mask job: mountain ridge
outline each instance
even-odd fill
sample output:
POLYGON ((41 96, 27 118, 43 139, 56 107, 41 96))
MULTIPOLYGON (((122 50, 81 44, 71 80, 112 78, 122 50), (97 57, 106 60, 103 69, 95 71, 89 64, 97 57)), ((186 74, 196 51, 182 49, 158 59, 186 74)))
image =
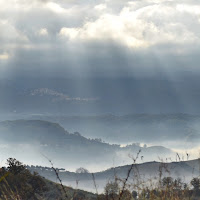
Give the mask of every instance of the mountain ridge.
POLYGON ((42 164, 44 159, 43 155, 55 161, 59 167, 63 167, 68 166, 72 168, 77 168, 82 166, 87 168, 91 168, 97 166, 96 162, 101 162, 101 166, 105 168, 113 165, 113 158, 116 164, 130 163, 131 159, 128 155, 135 155, 138 151, 142 150, 141 156, 143 156, 144 160, 157 159, 158 155, 165 157, 174 154, 174 152, 168 148, 162 147, 155 147, 141 146, 140 144, 136 143, 122 147, 118 144, 111 144, 101 141, 101 139, 89 139, 83 136, 79 132, 70 133, 57 123, 53 123, 39 120, 16 120, 14 121, 10 121, 0 122, 0 130, 1 144, 10 146, 6 148, 1 147, 1 151, 5 153, 5 157, 10 157, 7 152, 14 153, 16 158, 26 163, 32 161, 26 160, 30 157, 28 154, 28 148, 30 153, 33 153, 33 157, 37 158, 38 164, 42 164), (67 160, 71 160, 71 162, 67 164, 67 160), (22 158, 22 154, 27 159, 22 158), (72 165, 72 163, 76 163, 76 165, 72 165))
MULTIPOLYGON (((62 181, 67 185, 71 185, 75 186, 75 183, 78 179, 80 188, 86 190, 91 191, 92 186, 93 182, 93 176, 96 182, 99 186, 100 191, 103 191, 104 187, 108 181, 115 180, 116 177, 123 180, 127 177, 128 172, 132 167, 132 170, 129 179, 133 181, 137 177, 141 181, 149 181, 149 179, 155 180, 159 180, 160 176, 165 177, 179 178, 183 179, 186 183, 190 181, 193 177, 197 177, 200 173, 199 169, 200 165, 200 159, 193 160, 172 162, 158 162, 154 161, 142 163, 136 163, 132 165, 127 165, 109 168, 109 169, 94 173, 78 173, 67 171, 62 171, 64 170, 59 171, 59 175, 62 181), (86 184, 89 187, 85 187, 86 184)), ((55 181, 56 176, 55 175, 51 168, 47 169, 40 166, 37 167, 33 166, 27 166, 31 172, 37 171, 41 176, 43 176, 50 180, 55 181)))

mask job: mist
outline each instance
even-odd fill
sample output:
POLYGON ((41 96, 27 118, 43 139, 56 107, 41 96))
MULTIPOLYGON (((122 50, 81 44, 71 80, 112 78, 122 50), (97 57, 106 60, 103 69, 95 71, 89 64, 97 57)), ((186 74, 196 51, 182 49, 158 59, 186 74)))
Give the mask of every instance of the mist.
MULTIPOLYGON (((199 157, 200 145, 200 67, 200 7, 197 1, 189 0, 142 0, 138 1, 116 0, 77 1, 69 0, 60 1, 56 0, 35 0, 31 1, 17 0, 0 0, 0 153, 1 166, 6 165, 6 161, 9 157, 13 157, 29 166, 36 165, 44 172, 43 167, 51 167, 50 159, 56 168, 64 168, 67 175, 74 178, 82 176, 75 171, 82 166, 91 172, 103 173, 103 178, 107 172, 113 168, 122 169, 121 174, 125 174, 128 165, 132 164, 139 153, 137 161, 142 167, 151 164, 153 169, 157 161, 169 163, 192 160, 199 157)), ((90 178, 83 176, 85 182, 81 183, 80 187, 87 190, 93 191, 90 178)), ((98 179, 102 191, 106 179, 98 179)), ((75 186, 75 182, 64 179, 65 184, 75 186)), ((179 172, 175 171, 174 178, 179 172)), ((181 168, 183 174, 185 169, 181 168)))

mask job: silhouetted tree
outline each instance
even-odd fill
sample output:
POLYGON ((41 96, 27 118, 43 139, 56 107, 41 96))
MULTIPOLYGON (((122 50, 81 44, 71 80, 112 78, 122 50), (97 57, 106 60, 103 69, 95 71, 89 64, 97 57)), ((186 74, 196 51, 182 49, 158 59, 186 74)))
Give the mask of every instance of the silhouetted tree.
POLYGON ((190 181, 192 182, 190 182, 194 189, 196 191, 200 189, 200 179, 198 178, 194 178, 190 181))
POLYGON ((77 173, 88 173, 90 172, 86 169, 82 167, 81 167, 77 169, 76 172, 77 173))
POLYGON ((119 193, 119 186, 117 182, 115 181, 113 182, 108 182, 105 187, 104 189, 106 197, 109 198, 110 198, 114 199, 116 195, 117 196, 119 193))
POLYGON ((173 178, 171 177, 164 177, 162 180, 162 185, 165 187, 171 187, 173 184, 173 178))
POLYGON ((138 195, 136 191, 132 191, 132 196, 134 199, 138 199, 137 198, 138 195))
POLYGON ((11 158, 7 159, 8 170, 12 173, 16 175, 17 174, 21 173, 22 172, 26 169, 24 165, 19 161, 14 158, 11 158))

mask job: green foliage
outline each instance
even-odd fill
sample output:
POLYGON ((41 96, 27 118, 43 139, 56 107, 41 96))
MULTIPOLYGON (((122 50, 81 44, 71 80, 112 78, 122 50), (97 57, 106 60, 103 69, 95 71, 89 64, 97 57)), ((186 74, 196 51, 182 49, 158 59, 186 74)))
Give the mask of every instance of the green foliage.
POLYGON ((115 182, 110 182, 106 185, 105 190, 105 191, 111 191, 110 193, 106 192, 104 196, 100 195, 100 200, 199 200, 200 194, 199 180, 198 178, 194 178, 191 182, 193 186, 193 190, 189 189, 187 185, 179 179, 174 179, 171 177, 164 177, 161 181, 162 184, 160 186, 149 188, 151 187, 143 187, 139 185, 135 185, 135 187, 139 189, 137 190, 133 190, 131 193, 126 187, 123 192, 122 196, 120 195, 122 191, 119 189, 122 189, 118 186, 120 185, 115 182))
POLYGON ((8 199, 9 200, 55 200, 53 199, 62 200, 199 200, 200 194, 200 178, 193 178, 190 183, 191 183, 192 189, 180 179, 174 179, 171 177, 164 177, 160 182, 159 186, 150 188, 142 186, 138 184, 134 186, 134 190, 132 192, 128 189, 132 188, 125 183, 125 187, 122 187, 121 180, 116 178, 116 180, 107 183, 104 190, 104 194, 94 194, 87 192, 79 190, 75 190, 71 188, 65 187, 65 191, 60 185, 46 180, 34 172, 33 174, 20 162, 13 158, 9 158, 7 161, 8 167, 0 169, 0 200, 8 199))
POLYGON ((195 191, 200 190, 200 179, 198 178, 193 178, 191 181, 191 185, 192 185, 195 191))
POLYGON ((8 168, 9 172, 10 172, 16 175, 23 172, 24 170, 25 172, 25 166, 19 161, 14 158, 11 158, 7 159, 8 168))
POLYGON ((65 187, 65 192, 60 185, 47 180, 38 175, 39 174, 35 172, 31 173, 21 162, 13 158, 9 158, 7 161, 8 167, 6 168, 0 168, 0 200, 57 200, 95 200, 96 195, 91 193, 79 190, 75 190, 71 188, 65 187))
POLYGON ((104 191, 105 189, 105 194, 107 197, 111 197, 114 198, 119 192, 119 186, 117 182, 115 181, 113 182, 108 182, 106 185, 104 191))
POLYGON ((172 187, 173 183, 173 179, 170 177, 164 177, 162 180, 162 184, 163 186, 168 188, 171 187, 172 187))
POLYGON ((126 191, 125 189, 121 198, 123 200, 132 200, 133 198, 133 197, 130 191, 126 189, 126 191))
POLYGON ((25 167, 22 163, 13 158, 9 158, 7 161, 8 167, 6 168, 1 168, 0 175, 0 177, 6 177, 1 181, 0 186, 0 199, 13 199, 36 200, 46 191, 45 184, 44 180, 38 174, 34 174, 32 175, 25 167))

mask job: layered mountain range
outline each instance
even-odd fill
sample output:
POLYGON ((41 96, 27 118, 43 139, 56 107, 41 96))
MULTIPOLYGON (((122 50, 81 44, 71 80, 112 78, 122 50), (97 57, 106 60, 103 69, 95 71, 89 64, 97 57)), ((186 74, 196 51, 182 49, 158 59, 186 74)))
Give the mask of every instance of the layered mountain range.
POLYGON ((70 169, 75 169, 79 167, 84 167, 95 170, 105 169, 109 167, 131 163, 133 158, 141 151, 139 162, 154 160, 158 160, 159 157, 164 158, 170 157, 175 157, 175 153, 171 150, 162 146, 152 146, 142 145, 138 143, 134 143, 123 147, 119 145, 103 142, 99 139, 89 139, 82 136, 79 132, 70 133, 67 131, 57 123, 39 120, 15 120, 13 121, 6 121, 0 122, 0 138, 2 158, 15 157, 25 163, 47 165, 48 164, 48 159, 52 160, 56 166, 63 167, 70 169))

